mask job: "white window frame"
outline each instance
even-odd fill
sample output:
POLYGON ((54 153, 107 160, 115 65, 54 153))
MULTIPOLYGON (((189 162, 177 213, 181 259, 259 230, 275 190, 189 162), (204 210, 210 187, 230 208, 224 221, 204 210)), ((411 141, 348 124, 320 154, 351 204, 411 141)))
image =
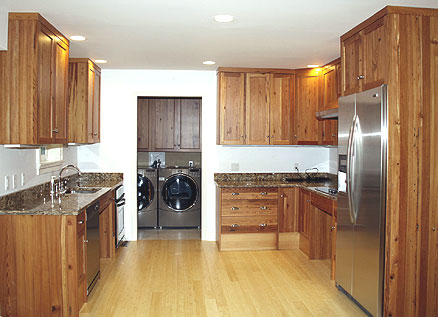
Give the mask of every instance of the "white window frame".
POLYGON ((40 148, 36 151, 36 161, 37 175, 48 173, 59 170, 64 163, 64 149, 62 145, 48 145, 40 148))

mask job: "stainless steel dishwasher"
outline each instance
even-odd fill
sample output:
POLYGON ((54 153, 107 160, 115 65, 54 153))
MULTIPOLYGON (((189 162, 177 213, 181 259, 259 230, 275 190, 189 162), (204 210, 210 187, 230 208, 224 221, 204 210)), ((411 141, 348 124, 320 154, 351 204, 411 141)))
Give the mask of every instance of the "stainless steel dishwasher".
POLYGON ((99 225, 99 211, 100 205, 98 201, 87 208, 86 210, 87 222, 86 220, 87 240, 87 295, 89 294, 97 282, 99 278, 100 272, 100 248, 99 225))

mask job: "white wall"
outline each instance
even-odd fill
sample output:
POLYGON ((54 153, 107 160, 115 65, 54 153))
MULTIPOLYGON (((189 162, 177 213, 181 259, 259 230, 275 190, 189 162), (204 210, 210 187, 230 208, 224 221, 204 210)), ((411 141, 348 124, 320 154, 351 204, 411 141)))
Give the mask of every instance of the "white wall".
POLYGON ((338 149, 336 148, 330 148, 329 151, 329 173, 333 174, 337 174, 338 172, 338 149))
MULTIPOLYGON (((58 171, 53 172, 40 175, 37 175, 36 160, 36 153, 39 149, 14 149, 6 148, 2 145, 0 148, 0 196, 6 194, 44 183, 50 181, 50 177, 53 175, 58 175, 58 171), (17 188, 12 189, 12 176, 13 174, 17 175, 17 188), (9 176, 10 189, 5 192, 5 176, 9 176), (21 186, 21 179, 20 177, 21 173, 25 173, 25 182, 24 186, 21 186)), ((77 151, 76 147, 71 147, 67 148, 64 148, 64 164, 77 164, 77 151)), ((65 175, 76 173, 74 171, 67 171, 65 175)))
POLYGON ((231 172, 231 163, 239 163, 241 172, 280 172, 293 171, 293 162, 298 162, 301 169, 317 166, 322 171, 328 171, 329 149, 313 147, 286 147, 216 146, 216 110, 217 84, 215 71, 168 71, 146 70, 102 70, 101 116, 101 144, 78 147, 78 155, 79 167, 85 171, 106 171, 123 172, 127 201, 125 212, 126 235, 128 240, 136 240, 137 236, 136 192, 137 140, 137 96, 181 96, 202 97, 202 240, 215 240, 215 187, 213 177, 215 172, 231 172))
POLYGON ((0 3, 0 50, 7 50, 8 28, 8 15, 6 7, 6 5, 0 3))

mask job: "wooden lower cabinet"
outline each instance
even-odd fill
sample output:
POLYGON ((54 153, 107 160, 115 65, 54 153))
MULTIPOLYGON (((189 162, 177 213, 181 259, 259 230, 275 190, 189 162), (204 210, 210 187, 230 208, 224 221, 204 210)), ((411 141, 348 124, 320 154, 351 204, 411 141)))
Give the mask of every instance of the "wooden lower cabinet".
POLYGON ((277 249, 277 235, 278 231, 277 218, 277 212, 278 188, 223 188, 217 190, 218 219, 217 226, 218 237, 217 241, 219 250, 223 251, 230 250, 252 250, 277 249))
POLYGON ((79 216, 38 215, 0 215, 0 286, 0 308, 1 316, 79 316, 79 311, 86 299, 86 239, 85 210, 79 216))
POLYGON ((111 258, 115 256, 115 212, 114 191, 111 191, 106 194, 100 199, 99 221, 100 241, 100 258, 111 258))
POLYGON ((279 234, 278 239, 279 249, 298 249, 299 239, 298 227, 299 195, 300 189, 296 187, 294 188, 279 188, 278 209, 278 230, 279 234))

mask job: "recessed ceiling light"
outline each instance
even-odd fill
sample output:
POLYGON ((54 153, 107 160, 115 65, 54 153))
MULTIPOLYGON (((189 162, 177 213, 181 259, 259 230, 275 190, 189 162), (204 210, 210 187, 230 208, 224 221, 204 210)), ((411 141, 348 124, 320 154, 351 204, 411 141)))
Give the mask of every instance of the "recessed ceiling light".
POLYGON ((108 62, 107 60, 101 59, 98 59, 94 60, 94 62, 100 64, 104 64, 108 62))
POLYGON ((320 67, 320 65, 315 65, 311 64, 306 66, 309 68, 313 68, 320 67))
POLYGON ((206 65, 215 65, 215 63, 216 62, 212 61, 206 60, 208 61, 204 61, 203 64, 206 65))
POLYGON ((213 17, 216 22, 223 23, 228 23, 233 22, 235 18, 233 16, 229 15, 217 15, 213 17))
POLYGON ((72 35, 74 36, 70 36, 70 39, 74 41, 84 41, 87 39, 83 36, 79 35, 72 35))

